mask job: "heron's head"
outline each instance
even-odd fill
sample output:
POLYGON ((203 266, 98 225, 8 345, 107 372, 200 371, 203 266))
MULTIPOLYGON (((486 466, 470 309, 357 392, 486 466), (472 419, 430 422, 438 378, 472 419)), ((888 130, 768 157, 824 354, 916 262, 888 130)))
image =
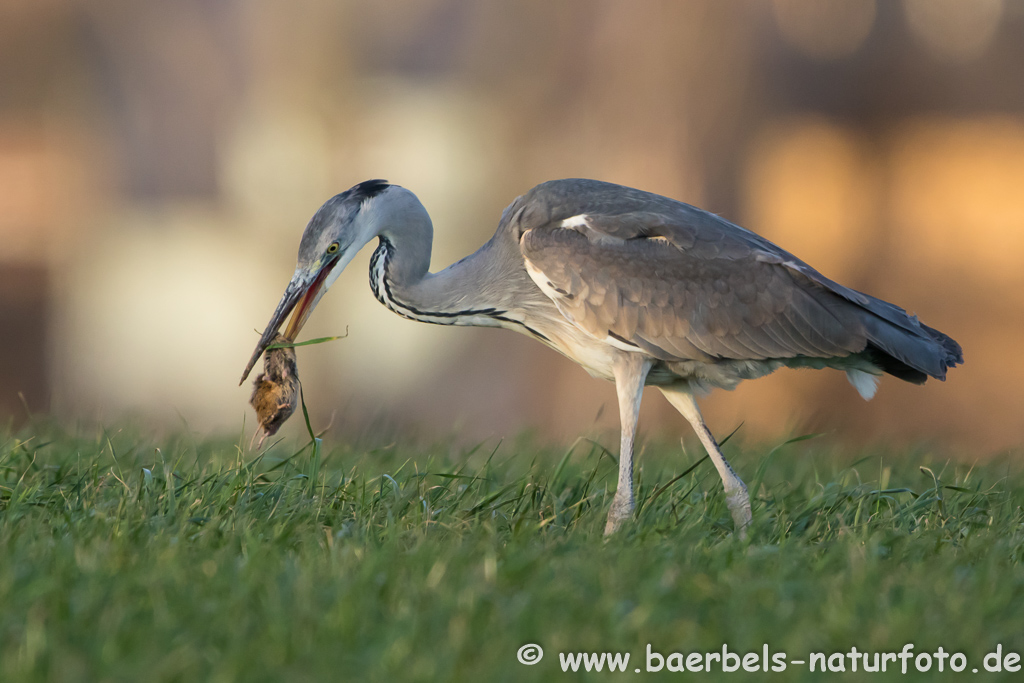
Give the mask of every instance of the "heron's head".
POLYGON ((291 342, 295 339, 320 299, 362 247, 380 232, 379 212, 364 212, 364 208, 370 200, 396 187, 383 180, 370 180, 361 183, 333 197, 321 206, 306 226, 300 242, 296 269, 243 374, 241 382, 245 381, 256 362, 291 312, 292 316, 283 335, 291 342))

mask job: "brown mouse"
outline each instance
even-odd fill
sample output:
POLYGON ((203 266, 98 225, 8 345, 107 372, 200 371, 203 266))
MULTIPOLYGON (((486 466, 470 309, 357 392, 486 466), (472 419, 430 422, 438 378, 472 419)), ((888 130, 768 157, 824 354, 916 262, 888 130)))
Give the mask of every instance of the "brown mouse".
MULTIPOLYGON (((295 350, 291 347, 268 349, 264 355, 264 372, 256 377, 250 403, 255 410, 262 434, 257 448, 261 447, 266 437, 273 435, 294 412, 299 404, 300 388, 295 350)), ((287 338, 279 334, 270 344, 291 343, 287 338)))

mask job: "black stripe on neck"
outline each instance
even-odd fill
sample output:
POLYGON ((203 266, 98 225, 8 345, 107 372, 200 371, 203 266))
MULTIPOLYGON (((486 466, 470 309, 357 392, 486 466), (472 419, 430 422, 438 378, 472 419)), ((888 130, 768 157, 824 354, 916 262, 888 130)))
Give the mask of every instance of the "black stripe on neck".
POLYGON ((546 336, 522 322, 505 316, 505 311, 493 307, 482 309, 467 309, 453 312, 443 311, 428 311, 420 309, 395 297, 388 274, 389 261, 395 249, 392 244, 385 236, 380 236, 378 246, 371 257, 370 268, 370 286, 376 298, 384 305, 400 315, 416 321, 437 324, 455 324, 457 318, 477 316, 489 317, 495 320, 511 323, 521 326, 533 336, 545 342, 550 341, 546 336), (375 275, 379 266, 382 270, 381 281, 384 291, 380 291, 375 275))

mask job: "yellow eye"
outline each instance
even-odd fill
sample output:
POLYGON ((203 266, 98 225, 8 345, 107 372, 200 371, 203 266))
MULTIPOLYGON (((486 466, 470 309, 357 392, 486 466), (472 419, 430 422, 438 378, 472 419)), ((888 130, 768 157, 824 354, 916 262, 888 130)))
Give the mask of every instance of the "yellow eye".
POLYGON ((327 249, 327 254, 333 254, 337 253, 340 247, 339 247, 338 242, 331 243, 327 249))

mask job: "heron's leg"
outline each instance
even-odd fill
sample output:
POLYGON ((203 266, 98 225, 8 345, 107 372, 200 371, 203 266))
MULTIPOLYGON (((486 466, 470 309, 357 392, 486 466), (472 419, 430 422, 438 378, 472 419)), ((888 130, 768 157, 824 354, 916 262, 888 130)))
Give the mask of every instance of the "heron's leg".
POLYGON ((728 507, 734 520, 734 524, 741 538, 746 536, 745 528, 751 521, 752 517, 748 493, 745 485, 728 463, 703 419, 693 396, 690 392, 674 387, 659 387, 668 400, 689 422, 711 458, 722 479, 728 507))
POLYGON ((619 469, 617 488, 610 507, 604 534, 608 535, 613 533, 627 520, 631 518, 634 508, 633 483, 632 478, 634 442, 643 387, 652 362, 637 353, 622 353, 614 365, 615 382, 619 406, 621 432, 620 436, 619 469))

